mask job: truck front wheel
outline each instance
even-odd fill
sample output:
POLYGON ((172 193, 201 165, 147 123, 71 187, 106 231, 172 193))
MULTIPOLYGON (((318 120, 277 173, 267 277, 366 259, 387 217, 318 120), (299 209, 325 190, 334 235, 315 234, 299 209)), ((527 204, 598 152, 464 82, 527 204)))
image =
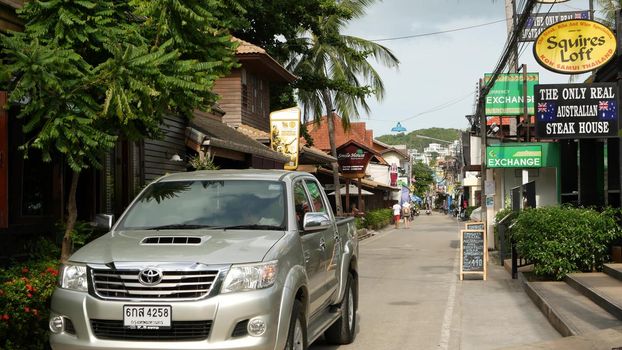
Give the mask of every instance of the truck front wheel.
POLYGON ((346 292, 340 306, 340 318, 325 331, 325 338, 329 343, 336 344, 349 344, 353 342, 355 336, 356 326, 356 308, 358 295, 357 294, 357 289, 356 282, 351 273, 348 276, 346 288, 346 292))
POLYGON ((306 323, 303 315, 301 311, 302 309, 302 305, 300 301, 296 300, 294 302, 289 328, 287 341, 286 345, 285 350, 304 350, 307 348, 306 343, 307 342, 306 335, 306 323))

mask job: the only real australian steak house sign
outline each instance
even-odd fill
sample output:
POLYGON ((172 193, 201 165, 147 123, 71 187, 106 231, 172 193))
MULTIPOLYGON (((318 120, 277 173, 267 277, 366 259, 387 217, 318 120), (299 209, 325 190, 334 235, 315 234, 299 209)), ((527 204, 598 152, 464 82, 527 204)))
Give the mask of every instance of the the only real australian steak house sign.
POLYGON ((592 84, 558 84, 536 85, 534 91, 536 103, 536 134, 538 138, 557 139, 569 139, 611 137, 618 137, 618 106, 617 97, 618 91, 616 83, 594 83, 592 84))

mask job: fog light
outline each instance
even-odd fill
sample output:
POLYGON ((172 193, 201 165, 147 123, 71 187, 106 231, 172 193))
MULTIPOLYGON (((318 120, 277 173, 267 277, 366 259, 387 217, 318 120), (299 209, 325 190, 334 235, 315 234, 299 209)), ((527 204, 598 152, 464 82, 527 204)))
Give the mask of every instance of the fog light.
POLYGON ((49 327, 52 332, 56 334, 57 334, 61 333, 64 329, 64 318, 61 316, 56 316, 52 318, 51 318, 49 322, 49 327))
POLYGON ((257 318, 249 321, 247 328, 249 335, 254 336, 260 336, 264 334, 266 330, 266 323, 261 319, 257 318))

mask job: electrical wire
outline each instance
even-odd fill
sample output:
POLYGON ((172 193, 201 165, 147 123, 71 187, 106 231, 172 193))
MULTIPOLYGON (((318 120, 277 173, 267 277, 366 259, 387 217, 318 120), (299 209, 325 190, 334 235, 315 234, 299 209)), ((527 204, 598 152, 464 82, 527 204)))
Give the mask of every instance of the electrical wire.
POLYGON ((433 32, 411 35, 403 36, 378 39, 370 40, 368 41, 376 42, 389 41, 406 39, 422 37, 442 34, 459 31, 471 29, 490 25, 498 23, 507 21, 507 19, 498 20, 481 24, 458 28, 442 31, 433 32))

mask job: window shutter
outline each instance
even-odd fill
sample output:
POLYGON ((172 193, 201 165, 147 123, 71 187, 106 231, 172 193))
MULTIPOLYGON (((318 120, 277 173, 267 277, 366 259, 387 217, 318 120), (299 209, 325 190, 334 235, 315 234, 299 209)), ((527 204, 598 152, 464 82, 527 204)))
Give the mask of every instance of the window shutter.
POLYGON ((7 93, 4 91, 0 91, 0 228, 8 228, 8 151, 8 114, 6 109, 7 99, 7 93))

